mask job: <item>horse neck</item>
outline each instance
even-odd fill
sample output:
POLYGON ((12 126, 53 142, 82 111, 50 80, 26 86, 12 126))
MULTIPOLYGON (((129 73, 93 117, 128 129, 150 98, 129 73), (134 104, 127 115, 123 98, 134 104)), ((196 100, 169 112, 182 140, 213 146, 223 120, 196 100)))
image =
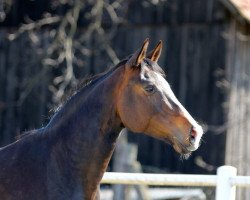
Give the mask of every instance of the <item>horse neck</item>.
POLYGON ((48 126, 49 131, 56 137, 53 154, 57 160, 63 160, 76 170, 80 176, 84 177, 82 180, 83 184, 88 184, 88 187, 95 187, 100 181, 106 169, 114 149, 117 137, 122 128, 120 118, 117 116, 115 103, 117 91, 122 78, 122 68, 117 69, 108 76, 88 88, 87 91, 80 91, 68 101, 64 107, 52 119, 48 126))

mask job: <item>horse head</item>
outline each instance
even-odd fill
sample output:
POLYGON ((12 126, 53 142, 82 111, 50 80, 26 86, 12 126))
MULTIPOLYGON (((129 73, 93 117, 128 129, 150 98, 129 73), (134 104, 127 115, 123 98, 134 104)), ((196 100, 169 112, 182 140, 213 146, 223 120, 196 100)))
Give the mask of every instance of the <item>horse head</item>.
POLYGON ((117 112, 124 126, 134 132, 140 132, 159 139, 171 144, 177 152, 184 155, 188 155, 193 151, 198 149, 203 132, 201 127, 193 118, 178 100, 171 89, 169 84, 165 78, 163 70, 159 66, 157 62, 161 54, 162 46, 161 40, 156 47, 151 52, 147 54, 147 50, 149 42, 147 38, 141 48, 137 51, 129 58, 124 66, 124 73, 122 82, 118 92, 117 105, 117 112))

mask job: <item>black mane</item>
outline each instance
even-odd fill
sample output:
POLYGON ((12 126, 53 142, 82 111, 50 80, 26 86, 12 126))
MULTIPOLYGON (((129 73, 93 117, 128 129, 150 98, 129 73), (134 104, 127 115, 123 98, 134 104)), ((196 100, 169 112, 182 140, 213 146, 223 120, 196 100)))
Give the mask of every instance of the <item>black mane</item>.
POLYGON ((74 92, 78 91, 83 88, 85 87, 89 87, 97 82, 101 79, 108 74, 112 73, 115 70, 126 63, 128 59, 127 58, 122 60, 118 63, 118 64, 101 73, 91 76, 92 77, 83 78, 76 87, 74 91, 74 92))

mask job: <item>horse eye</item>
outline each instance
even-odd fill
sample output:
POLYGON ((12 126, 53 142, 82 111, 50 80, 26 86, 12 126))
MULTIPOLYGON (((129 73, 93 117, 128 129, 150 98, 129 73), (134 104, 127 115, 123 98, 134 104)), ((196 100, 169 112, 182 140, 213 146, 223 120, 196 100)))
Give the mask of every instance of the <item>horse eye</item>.
POLYGON ((145 91, 152 94, 153 93, 155 92, 155 86, 153 85, 148 85, 145 87, 145 91))

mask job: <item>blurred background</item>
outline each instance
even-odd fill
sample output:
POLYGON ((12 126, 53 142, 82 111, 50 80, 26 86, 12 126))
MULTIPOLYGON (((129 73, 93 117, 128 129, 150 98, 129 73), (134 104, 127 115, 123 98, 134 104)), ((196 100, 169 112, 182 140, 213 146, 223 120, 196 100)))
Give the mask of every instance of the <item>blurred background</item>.
MULTIPOLYGON (((46 125, 56 108, 62 103, 70 89, 75 88, 82 78, 101 72, 119 62, 119 60, 134 52, 141 45, 145 38, 150 37, 150 48, 154 47, 159 40, 163 40, 164 46, 159 64, 166 72, 168 81, 177 97, 195 119, 201 123, 206 131, 200 148, 187 160, 182 160, 172 147, 162 142, 141 134, 136 134, 126 131, 121 138, 115 155, 110 164, 108 171, 138 171, 154 173, 172 173, 215 174, 217 167, 226 164, 237 167, 239 175, 250 175, 250 19, 250 0, 100 0, 0 0, 0 147, 12 142, 23 132, 46 125), (124 158, 131 161, 128 168, 121 166, 120 153, 129 151, 125 156, 131 154, 130 158, 124 158)), ((237 189, 237 199, 242 200, 250 199, 250 191, 245 189, 237 189)), ((208 199, 213 199, 213 190, 204 189, 208 199)))

